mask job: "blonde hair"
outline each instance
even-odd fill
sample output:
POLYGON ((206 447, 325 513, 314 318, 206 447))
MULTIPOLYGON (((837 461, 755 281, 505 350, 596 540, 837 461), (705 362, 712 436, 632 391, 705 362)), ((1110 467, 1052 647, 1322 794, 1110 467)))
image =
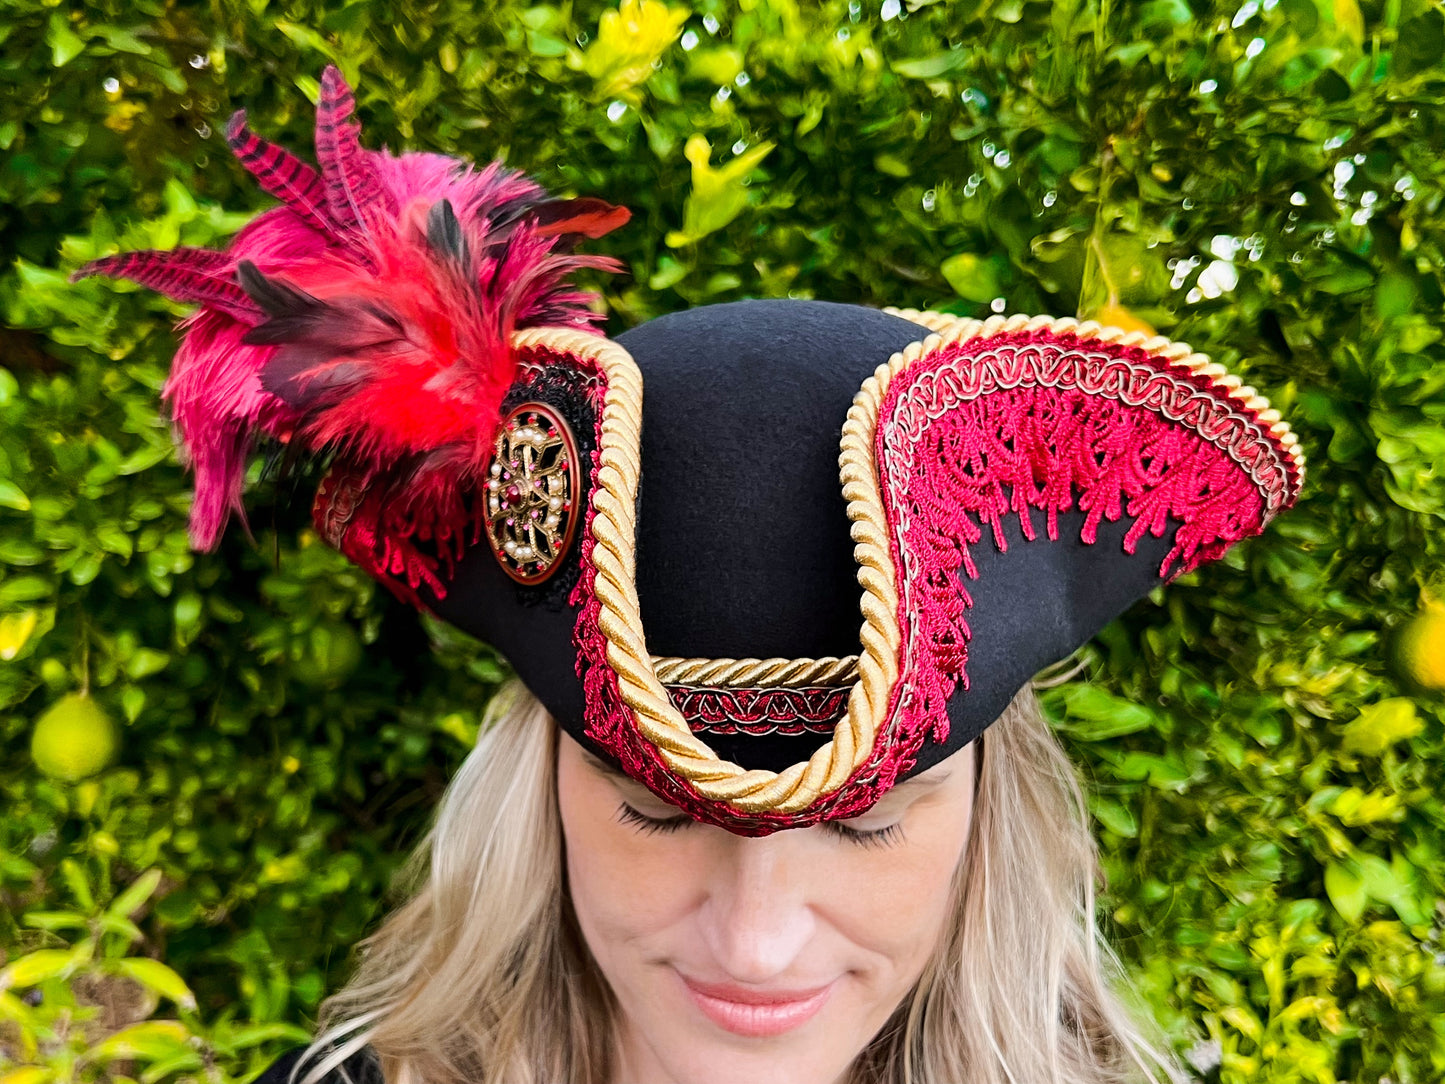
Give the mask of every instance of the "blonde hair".
MULTIPOLYGON (((608 1084, 615 1003, 580 935, 564 887, 561 827, 555 799, 556 725, 532 694, 515 684, 497 696, 493 717, 443 798, 434 828, 407 866, 411 898, 362 944, 358 972, 322 1009, 320 1033, 292 1075, 299 1084, 312 1084, 367 1045, 376 1053, 387 1084, 608 1084)), ((912 992, 854 1064, 853 1084, 1102 1084, 1177 1075, 1166 1059, 1153 1051, 1110 989, 1120 970, 1094 924, 1097 858, 1078 781, 1049 728, 1032 684, 1024 686, 980 743, 981 761, 970 838, 953 884, 956 918, 912 992)))

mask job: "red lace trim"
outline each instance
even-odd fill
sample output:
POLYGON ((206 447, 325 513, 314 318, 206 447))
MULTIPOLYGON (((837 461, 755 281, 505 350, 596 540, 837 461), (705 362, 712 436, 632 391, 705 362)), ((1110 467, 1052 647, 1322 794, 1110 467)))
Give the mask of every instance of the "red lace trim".
POLYGON ((424 605, 417 590, 424 583, 439 599, 446 595, 442 574, 451 570, 468 540, 475 544, 480 520, 470 511, 455 522, 440 525, 436 531, 412 532, 397 527, 395 513, 383 505, 383 489, 335 466, 324 477, 312 504, 312 520, 322 539, 386 587, 400 600, 421 609, 424 605), (437 556, 429 556, 414 544, 413 539, 434 541, 437 556))
POLYGON ((861 814, 913 767, 922 742, 947 740, 947 701, 966 672, 970 596, 958 570, 978 578, 969 550, 989 525, 999 549, 1006 549, 1001 517, 1014 513, 1027 540, 1037 537, 1030 509, 1044 511, 1048 536, 1057 539, 1057 514, 1075 507, 1089 512, 1080 539, 1093 544, 1100 519, 1135 518, 1124 544, 1130 554, 1145 530, 1161 537, 1170 515, 1180 522, 1173 547, 1158 571, 1171 579, 1220 556, 1234 543, 1259 532, 1266 520, 1296 496, 1299 482, 1292 463, 1256 416, 1211 380, 1136 348, 1042 331, 1027 335, 1003 335, 941 348, 894 377, 879 414, 877 462, 900 594, 900 676, 870 756, 843 787, 798 813, 744 814, 705 799, 667 769, 622 702, 598 624, 590 501, 581 577, 571 599, 580 607, 575 633, 589 735, 618 757, 626 772, 697 819, 749 836, 861 814))
POLYGON ((1209 378, 1132 347, 1041 331, 1022 336, 1000 336, 945 348, 896 377, 881 408, 876 447, 900 595, 900 677, 873 753, 881 777, 896 779, 909 771, 924 740, 942 742, 948 735, 947 703, 960 679, 967 690, 968 625, 964 615, 973 602, 959 571, 978 579, 969 549, 987 525, 1000 552, 1008 549, 1001 519, 1013 513, 1026 540, 1036 538, 1031 509, 1042 510, 1049 539, 1058 539, 1058 512, 1076 508, 1087 513, 1080 540, 1094 544, 1100 519, 1134 518, 1122 545, 1132 554, 1145 531, 1161 538, 1171 515, 1180 524, 1158 572, 1164 583, 1223 555, 1234 543, 1255 534, 1298 493, 1297 469, 1255 414, 1209 378))
POLYGON ((694 734, 798 735, 809 733, 831 734, 846 710, 849 688, 821 686, 790 688, 734 688, 670 685, 665 687, 672 702, 686 720, 694 734))
MULTIPOLYGON (((592 458, 581 552, 581 574, 568 599, 578 610, 573 639, 577 653, 576 670, 584 689, 584 725, 587 736, 616 757, 624 772, 701 822, 719 825, 741 835, 755 836, 786 828, 821 819, 820 803, 806 814, 741 814, 703 797, 689 783, 673 774, 656 749, 638 730, 634 716, 621 697, 617 675, 606 659, 606 640, 600 628, 600 604, 595 588, 597 571, 592 556, 596 541, 593 529, 594 505, 592 497, 597 491, 601 459, 603 411, 597 411, 598 440, 592 458)), ((599 372, 599 395, 606 395, 605 376, 599 372)))

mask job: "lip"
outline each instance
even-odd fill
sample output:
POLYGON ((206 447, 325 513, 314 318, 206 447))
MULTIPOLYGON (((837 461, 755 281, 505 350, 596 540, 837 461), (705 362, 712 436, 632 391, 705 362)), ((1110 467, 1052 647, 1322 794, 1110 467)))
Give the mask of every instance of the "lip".
POLYGON ((820 1011, 830 996, 833 983, 810 989, 759 989, 724 983, 706 983, 682 976, 683 982, 696 1005, 707 1018, 719 1027, 736 1035, 755 1038, 778 1036, 802 1026, 820 1011))

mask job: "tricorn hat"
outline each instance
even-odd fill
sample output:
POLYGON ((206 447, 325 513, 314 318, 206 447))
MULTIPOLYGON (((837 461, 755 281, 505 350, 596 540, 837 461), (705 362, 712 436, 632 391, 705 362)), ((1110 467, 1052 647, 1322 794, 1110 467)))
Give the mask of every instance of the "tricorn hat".
POLYGON ((1262 396, 1184 344, 1069 319, 1017 316, 976 319, 812 301, 745 301, 670 314, 608 340, 569 273, 618 265, 572 249, 626 222, 628 212, 594 199, 553 200, 519 173, 435 154, 363 150, 350 89, 332 66, 322 78, 315 140, 319 170, 253 134, 238 111, 226 131, 231 148, 281 205, 257 216, 224 250, 121 253, 76 271, 130 278, 200 308, 179 326, 183 337, 165 392, 197 478, 191 525, 197 545, 211 547, 240 501, 243 470, 258 435, 326 467, 312 510, 320 535, 402 597, 496 646, 563 728, 696 819, 750 835, 861 814, 894 784, 957 751, 984 731, 1033 673, 1068 655, 1151 589, 1222 555, 1297 500, 1305 467, 1294 433, 1262 396))

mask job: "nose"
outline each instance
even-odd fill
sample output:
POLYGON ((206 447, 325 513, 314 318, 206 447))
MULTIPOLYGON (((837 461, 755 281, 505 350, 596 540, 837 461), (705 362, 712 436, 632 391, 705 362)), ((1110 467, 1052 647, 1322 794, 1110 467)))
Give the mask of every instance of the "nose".
POLYGON ((765 984, 787 973, 797 974, 796 963, 816 931, 816 917, 811 905, 805 863, 800 862, 791 833, 784 831, 765 837, 729 837, 708 881, 708 896, 699 914, 702 937, 730 981, 749 984, 765 984))

